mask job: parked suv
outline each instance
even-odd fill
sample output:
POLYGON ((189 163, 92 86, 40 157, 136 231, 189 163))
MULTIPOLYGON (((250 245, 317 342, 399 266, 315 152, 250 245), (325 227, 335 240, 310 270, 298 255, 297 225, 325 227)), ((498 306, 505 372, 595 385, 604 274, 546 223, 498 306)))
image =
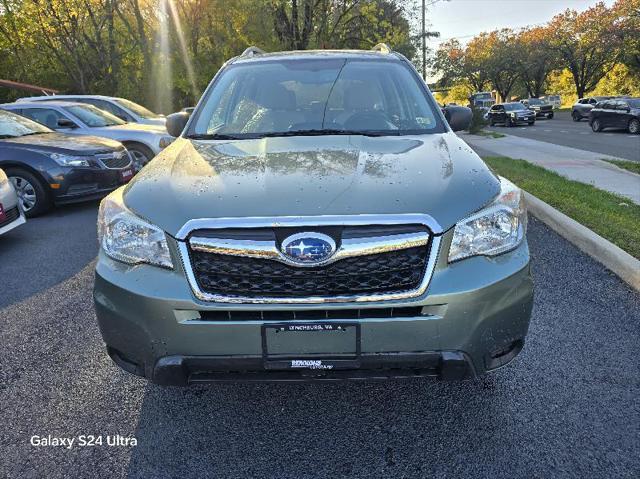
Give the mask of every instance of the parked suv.
POLYGON ((98 220, 100 247, 93 293, 99 326, 111 358, 124 369, 161 384, 184 385, 197 382, 236 379, 294 380, 433 375, 448 379, 472 377, 505 365, 522 350, 530 319, 533 291, 525 233, 527 218, 520 189, 497 175, 452 131, 468 127, 472 112, 464 107, 448 107, 449 125, 419 74, 404 57, 381 45, 374 51, 312 51, 265 54, 254 48, 225 64, 208 87, 192 116, 182 112, 167 117, 168 130, 181 136, 138 174, 126 188, 121 188, 102 201, 98 220))
POLYGON ((501 123, 508 127, 516 126, 520 123, 525 123, 529 125, 534 125, 536 117, 536 113, 528 108, 520 102, 512 102, 510 103, 504 103, 493 105, 490 109, 487 115, 490 126, 501 123))
POLYGON ((52 102, 20 102, 0 105, 2 109, 23 115, 52 129, 72 135, 83 135, 98 136, 112 139, 123 143, 132 155, 134 168, 137 172, 158 153, 175 139, 167 134, 165 128, 161 126, 126 123, 110 113, 88 104, 60 101, 52 102))
POLYGON ((640 133, 640 98, 614 98, 600 102, 590 111, 589 118, 589 122, 594 132, 599 132, 606 128, 624 129, 633 134, 640 133))
POLYGON ((590 112, 598 102, 604 101, 614 97, 604 96, 597 96, 595 97, 588 97, 579 99, 572 107, 572 111, 571 116, 574 121, 579 121, 584 118, 588 118, 590 112))
POLYGON ((522 100, 521 99, 521 103, 530 110, 536 113, 536 118, 543 118, 552 119, 554 116, 553 105, 542 100, 538 98, 530 98, 522 100))
POLYGON ((112 114, 126 122, 153 125, 164 126, 166 120, 164 116, 155 113, 139 104, 123 98, 98 95, 54 95, 52 96, 41 96, 22 98, 17 100, 17 102, 32 102, 41 101, 45 102, 54 101, 64 101, 89 104, 112 114))
POLYGON ((103 138, 89 137, 76 137, 56 132, 24 117, 8 112, 0 110, 0 164, 15 187, 21 208, 28 217, 36 216, 45 212, 53 205, 100 198, 130 180, 133 174, 130 156, 121 143, 103 138))

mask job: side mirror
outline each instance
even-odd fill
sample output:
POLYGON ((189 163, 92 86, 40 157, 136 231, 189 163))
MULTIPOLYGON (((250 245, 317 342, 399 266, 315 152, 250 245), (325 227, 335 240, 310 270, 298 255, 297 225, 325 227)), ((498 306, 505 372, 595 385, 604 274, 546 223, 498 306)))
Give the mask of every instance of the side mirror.
POLYGON ((184 112, 179 112, 168 115, 166 119, 166 128, 168 132, 171 136, 177 137, 181 135, 190 117, 190 113, 184 112))
POLYGON ((453 131, 459 131, 467 129, 471 123, 473 113, 471 109, 466 107, 460 106, 448 106, 444 108, 444 114, 446 119, 450 126, 453 131))
POLYGON ((77 128, 77 125, 72 121, 68 119, 64 118, 59 118, 57 121, 57 127, 62 128, 69 128, 74 129, 72 128, 77 128))

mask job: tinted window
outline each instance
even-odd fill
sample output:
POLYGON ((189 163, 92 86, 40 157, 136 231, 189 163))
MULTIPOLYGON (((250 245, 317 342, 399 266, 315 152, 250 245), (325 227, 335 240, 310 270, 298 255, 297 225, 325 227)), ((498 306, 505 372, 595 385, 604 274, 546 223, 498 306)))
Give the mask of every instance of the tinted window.
POLYGON ((111 103, 104 100, 88 98, 81 98, 71 100, 92 105, 98 108, 114 115, 126 121, 134 120, 127 112, 115 105, 111 103))
POLYGON ((74 106, 64 107, 64 109, 78 118, 89 127, 101 127, 119 125, 125 124, 124 122, 115 116, 107 112, 90 105, 78 105, 74 106))
POLYGON ((61 119, 68 120, 64 115, 55 110, 46 108, 25 108, 22 112, 23 115, 31 119, 48 127, 48 128, 55 129, 59 128, 58 121, 61 119))
POLYGON ((522 103, 516 102, 518 103, 508 103, 504 104, 504 109, 507 111, 514 111, 525 110, 527 109, 522 103))
POLYGON ((128 109, 133 112, 140 117, 150 119, 155 118, 159 118, 162 116, 157 114, 138 104, 128 100, 120 98, 115 98, 112 100, 128 109))
POLYGON ((206 99, 198 114, 192 134, 224 134, 245 137, 254 137, 266 134, 279 134, 304 130, 321 130, 326 129, 357 132, 375 132, 381 134, 418 134, 444 130, 434 113, 435 109, 418 82, 415 74, 402 62, 331 59, 308 60, 288 60, 232 65, 225 70, 206 99))
POLYGON ((631 108, 637 109, 640 108, 640 99, 630 99, 625 101, 625 103, 631 108))

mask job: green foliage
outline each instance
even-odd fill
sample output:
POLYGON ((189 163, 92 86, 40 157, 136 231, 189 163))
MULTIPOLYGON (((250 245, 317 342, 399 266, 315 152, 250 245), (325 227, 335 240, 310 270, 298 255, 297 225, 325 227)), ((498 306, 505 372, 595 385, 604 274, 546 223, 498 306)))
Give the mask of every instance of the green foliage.
POLYGON ((476 134, 482 130, 489 123, 484 118, 484 113, 485 113, 482 109, 476 108, 472 108, 473 113, 471 122, 467 131, 472 134, 476 134))
MULTIPOLYGON (((192 106, 220 66, 250 45, 257 45, 268 51, 298 48, 370 48, 378 42, 386 42, 410 58, 415 55, 415 42, 410 32, 409 15, 413 0, 44 0, 0 0, 0 78, 44 86, 71 93, 87 93, 125 96, 164 113, 186 106, 192 106)), ((0 100, 10 100, 27 93, 0 89, 0 100)))

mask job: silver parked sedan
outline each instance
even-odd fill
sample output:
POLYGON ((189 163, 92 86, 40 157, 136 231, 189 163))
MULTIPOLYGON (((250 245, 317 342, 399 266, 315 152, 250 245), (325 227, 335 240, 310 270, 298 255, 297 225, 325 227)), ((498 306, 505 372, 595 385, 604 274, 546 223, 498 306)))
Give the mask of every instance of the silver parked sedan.
POLYGON ((76 135, 88 135, 108 138, 122 142, 133 156, 133 165, 137 172, 157 154, 175 139, 167 133, 163 126, 126 123, 112 114, 88 104, 60 101, 52 102, 19 102, 0 105, 0 108, 20 114, 55 130, 76 135))
POLYGON ((19 205, 18 197, 13 185, 9 180, 4 171, 0 168, 0 235, 5 233, 26 222, 24 214, 19 205))

